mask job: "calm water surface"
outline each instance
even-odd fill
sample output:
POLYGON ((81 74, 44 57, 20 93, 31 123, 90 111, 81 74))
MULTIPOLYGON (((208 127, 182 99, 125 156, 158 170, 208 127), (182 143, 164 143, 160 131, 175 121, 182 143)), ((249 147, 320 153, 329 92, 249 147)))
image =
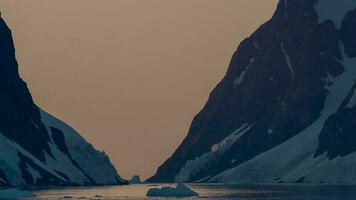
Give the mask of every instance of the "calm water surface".
POLYGON ((80 199, 84 200, 88 199, 103 200, 127 199, 128 200, 147 200, 152 199, 163 200, 167 199, 192 200, 196 199, 221 200, 350 200, 356 200, 356 186, 313 186, 309 185, 265 186, 237 186, 215 185, 201 185, 193 184, 188 186, 201 195, 199 197, 181 198, 148 198, 145 195, 149 188, 156 187, 167 186, 167 184, 163 185, 137 185, 121 186, 99 187, 87 187, 39 190, 34 191, 37 197, 31 199, 46 199, 50 200, 55 199, 80 199))

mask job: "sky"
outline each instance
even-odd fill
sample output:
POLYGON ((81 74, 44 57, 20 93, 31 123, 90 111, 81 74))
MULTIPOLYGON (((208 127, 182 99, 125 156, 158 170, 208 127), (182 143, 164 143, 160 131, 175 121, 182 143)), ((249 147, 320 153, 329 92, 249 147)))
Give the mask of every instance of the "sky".
POLYGON ((15 43, 21 76, 26 81, 35 101, 40 107, 68 123, 78 131, 97 148, 106 152, 122 177, 129 179, 132 175, 139 174, 144 179, 154 174, 158 166, 170 156, 185 137, 194 115, 201 110, 214 86, 223 78, 232 55, 240 42, 247 37, 260 25, 271 17, 276 6, 277 0, 77 0, 0 0, 0 7, 3 17, 12 30, 15 43))

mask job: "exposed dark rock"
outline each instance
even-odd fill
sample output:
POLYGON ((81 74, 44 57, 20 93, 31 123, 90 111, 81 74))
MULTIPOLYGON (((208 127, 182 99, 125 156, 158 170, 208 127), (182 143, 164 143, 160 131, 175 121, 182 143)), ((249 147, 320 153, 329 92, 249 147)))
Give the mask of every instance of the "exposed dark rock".
POLYGON ((102 154, 96 150, 89 144, 76 132, 59 120, 40 110, 33 101, 30 93, 25 82, 20 78, 18 70, 18 64, 16 60, 14 44, 10 30, 2 18, 0 16, 0 146, 1 151, 0 158, 0 186, 22 186, 27 185, 42 186, 55 185, 59 186, 121 184, 126 184, 126 181, 120 178, 107 156, 102 154), (67 156, 70 162, 63 163, 62 161, 66 161, 67 156), (66 143, 71 141, 71 147, 66 143), (65 164, 70 166, 59 167, 65 164), (54 155, 54 152, 61 152, 58 154, 54 155), (79 170, 73 171, 76 167, 79 170))
MULTIPOLYGON (((355 26, 355 11, 349 12, 344 21, 339 31, 333 22, 329 20, 319 23, 319 18, 314 8, 316 1, 312 0, 285 1, 281 0, 273 17, 259 28, 248 38, 241 42, 232 58, 226 74, 221 82, 215 87, 202 111, 197 114, 193 120, 187 136, 171 157, 159 167, 156 174, 147 181, 154 182, 173 182, 178 174, 187 163, 211 151, 213 145, 221 142, 234 131, 246 123, 253 126, 239 138, 230 148, 214 158, 184 181, 196 181, 207 177, 216 175, 226 170, 239 165, 252 158, 284 142, 304 130, 320 117, 320 113, 324 107, 324 102, 328 94, 327 88, 331 83, 328 79, 341 75, 346 70, 340 61, 343 59, 340 47, 340 41, 345 42, 345 51, 350 56, 355 54, 356 31, 355 26)), ((321 152, 328 150, 331 157, 346 154, 356 151, 356 139, 350 131, 354 128, 356 116, 348 109, 346 114, 340 114, 329 121, 334 130, 339 130, 340 126, 349 130, 337 137, 333 131, 324 130, 326 138, 321 137, 321 152), (334 143, 330 143, 334 136, 339 138, 334 143)))
POLYGON ((45 162, 44 153, 45 152, 51 156, 53 156, 48 144, 49 136, 47 131, 41 120, 39 111, 33 100, 25 82, 20 78, 18 70, 18 64, 15 57, 15 50, 10 30, 0 16, 0 42, 1 46, 0 51, 0 132, 10 139, 12 139, 41 160, 45 162))
POLYGON ((320 135, 319 139, 320 143, 319 142, 319 147, 315 155, 318 156, 326 152, 329 158, 332 159, 338 156, 343 156, 347 155, 356 151, 356 107, 348 107, 348 103, 354 94, 355 87, 350 93, 348 97, 344 102, 343 106, 339 110, 338 112, 329 118, 324 127, 320 135))

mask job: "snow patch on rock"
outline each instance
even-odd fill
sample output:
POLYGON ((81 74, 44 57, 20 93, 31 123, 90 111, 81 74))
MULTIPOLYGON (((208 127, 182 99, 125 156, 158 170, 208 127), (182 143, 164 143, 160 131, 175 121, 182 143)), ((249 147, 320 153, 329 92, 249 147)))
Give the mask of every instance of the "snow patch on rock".
POLYGON ((18 157, 16 149, 13 148, 9 143, 8 139, 5 137, 0 133, 0 170, 4 172, 8 180, 11 185, 17 185, 21 184, 21 171, 18 165, 20 161, 19 157, 18 157))
POLYGON ((249 128, 248 125, 249 124, 245 124, 238 129, 233 132, 227 137, 220 142, 216 144, 214 144, 211 148, 211 152, 213 153, 219 151, 223 151, 229 148, 232 144, 236 142, 238 138, 240 138, 246 131, 250 129, 251 125, 249 128))
POLYGON ((256 41, 253 42, 255 48, 258 49, 260 49, 260 46, 258 42, 256 41))
POLYGON ((267 132, 269 135, 273 134, 274 130, 272 129, 268 129, 267 132))
POLYGON ((206 153, 201 156, 196 158, 193 160, 189 160, 185 163, 184 167, 181 168, 180 172, 176 175, 175 180, 177 182, 184 182, 190 180, 190 178, 200 171, 202 169, 215 158, 219 156, 225 152, 245 133, 253 126, 251 125, 245 124, 233 132, 228 136, 220 142, 216 144, 211 147, 211 151, 206 153))
MULTIPOLYGON (((234 168, 225 171, 211 179, 212 182, 241 182, 245 181, 268 182, 284 181, 285 182, 295 182, 302 178, 306 180, 313 180, 313 182, 328 181, 330 173, 328 173, 328 170, 335 172, 333 182, 346 182, 343 178, 345 171, 337 170, 339 169, 336 161, 329 161, 325 155, 314 158, 314 152, 317 150, 319 142, 318 137, 326 121, 332 114, 336 113, 339 108, 353 86, 356 78, 356 58, 349 58, 344 52, 343 44, 340 44, 340 48, 344 58, 341 62, 345 68, 345 72, 339 76, 331 79, 333 84, 327 87, 329 91, 319 118, 312 124, 303 131, 285 142, 277 146, 234 168)), ((345 164, 345 167, 352 166, 349 164, 345 164)), ((351 174, 351 170, 346 170, 351 174)))
POLYGON ((56 172, 45 163, 42 162, 22 147, 16 143, 10 140, 1 134, 0 135, 0 139, 5 143, 2 145, 0 144, 2 147, 4 144, 8 151, 7 152, 7 156, 3 158, 3 161, 7 163, 7 165, 12 167, 8 170, 3 170, 7 177, 11 177, 12 181, 9 180, 11 185, 18 186, 18 185, 22 185, 22 176, 21 171, 19 167, 20 158, 18 156, 18 152, 30 159, 35 164, 49 173, 61 180, 65 181, 65 179, 56 172), (7 175, 10 173, 10 176, 7 175))
POLYGON ((41 178, 41 176, 39 172, 31 167, 32 166, 28 165, 26 167, 27 170, 31 175, 34 182, 34 183, 38 182, 36 181, 41 178))
POLYGON ((235 87, 243 82, 245 76, 247 72, 251 65, 252 64, 254 63, 255 59, 256 58, 252 58, 249 60, 249 64, 245 67, 247 68, 240 74, 240 76, 235 79, 233 84, 234 86, 235 87))
MULTIPOLYGON (((64 135, 65 141, 71 156, 77 163, 82 171, 83 171, 98 184, 116 184, 118 180, 124 182, 124 180, 120 177, 118 175, 115 169, 110 162, 108 157, 103 153, 98 151, 82 137, 73 128, 69 126, 65 123, 42 110, 41 111, 41 119, 50 132, 50 127, 56 128, 62 131, 64 135)), ((77 180, 85 181, 84 177, 77 176, 76 179, 77 180)), ((67 162, 68 160, 62 157, 58 157, 63 161, 67 162)), ((61 155, 59 151, 57 155, 61 155)))
POLYGON ((21 186, 31 183, 26 183, 22 176, 23 170, 26 170, 31 176, 34 183, 43 178, 39 170, 30 164, 25 162, 25 169, 20 168, 21 159, 20 154, 29 159, 37 167, 55 177, 64 183, 75 183, 81 185, 91 183, 91 179, 97 184, 116 184, 125 181, 118 176, 116 170, 111 164, 107 156, 96 150, 77 133, 67 125, 41 110, 41 117, 48 130, 49 134, 52 135, 51 127, 57 128, 63 132, 66 145, 70 155, 76 163, 74 164, 69 156, 62 152, 55 143, 51 137, 51 141, 48 143, 53 157, 49 155, 45 151, 45 162, 43 162, 37 158, 17 143, 11 140, 0 133, 0 171, 2 171, 6 177, 6 180, 0 180, 4 184, 9 184, 13 186, 21 186))
POLYGON ((284 43, 279 44, 281 45, 281 49, 284 55, 285 59, 286 62, 290 72, 294 75, 295 74, 295 70, 293 69, 291 59, 289 55, 286 51, 284 45, 284 43))
POLYGON ((46 153, 45 156, 47 165, 52 169, 60 172, 64 174, 69 178, 71 182, 79 184, 88 183, 89 183, 89 181, 87 177, 77 168, 73 165, 68 157, 63 153, 56 148, 54 148, 51 144, 51 150, 55 158, 56 159, 54 159, 46 153))
POLYGON ((348 11, 353 10, 356 6, 356 1, 352 0, 319 0, 315 6, 315 9, 318 14, 319 18, 319 23, 321 23, 326 20, 329 20, 333 21, 337 29, 340 29, 344 18, 348 11))
POLYGON ((346 104, 346 108, 354 108, 356 105, 356 89, 353 89, 353 93, 352 96, 349 101, 347 105, 346 104))

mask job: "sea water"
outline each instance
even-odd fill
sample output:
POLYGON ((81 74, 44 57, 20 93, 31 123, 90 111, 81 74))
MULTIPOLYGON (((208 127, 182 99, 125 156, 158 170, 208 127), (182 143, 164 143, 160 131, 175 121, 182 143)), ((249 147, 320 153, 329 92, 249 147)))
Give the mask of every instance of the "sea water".
POLYGON ((152 184, 144 184, 142 185, 112 186, 98 187, 80 187, 66 188, 46 189, 34 190, 33 192, 37 197, 29 199, 46 199, 50 200, 55 199, 76 199, 87 200, 91 199, 102 200, 120 200, 124 199, 129 200, 147 200, 152 199, 163 200, 167 199, 192 200, 196 199, 217 200, 352 200, 356 199, 356 186, 344 186, 338 185, 334 186, 326 185, 247 185, 243 186, 231 185, 219 185, 189 184, 189 187, 193 190, 199 193, 199 197, 179 198, 161 198, 157 197, 151 198, 145 196, 149 188, 167 186, 173 187, 176 185, 168 184, 162 184, 158 185, 152 184))

